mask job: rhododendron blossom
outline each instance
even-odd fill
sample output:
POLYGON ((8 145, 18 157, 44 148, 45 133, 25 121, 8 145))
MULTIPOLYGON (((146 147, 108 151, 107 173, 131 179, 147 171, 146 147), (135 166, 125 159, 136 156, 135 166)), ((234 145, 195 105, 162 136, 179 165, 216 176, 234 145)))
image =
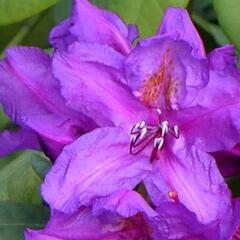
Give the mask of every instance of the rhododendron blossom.
POLYGON ((96 8, 85 1, 76 1, 73 10, 73 15, 68 21, 69 26, 63 24, 54 29, 51 36, 57 49, 53 57, 53 73, 61 83, 62 91, 68 106, 96 121, 100 128, 86 134, 65 148, 46 178, 42 188, 42 194, 52 208, 67 213, 72 213, 82 206, 88 206, 94 203, 95 199, 106 196, 122 188, 133 189, 142 181, 152 202, 156 207, 163 202, 180 202, 196 215, 199 221, 205 224, 215 220, 221 220, 221 233, 225 234, 233 216, 230 193, 216 165, 215 159, 208 153, 229 149, 239 142, 239 118, 240 114, 238 90, 240 81, 232 46, 225 46, 206 55, 200 38, 185 10, 171 8, 167 10, 158 32, 154 37, 139 41, 135 47, 131 49, 126 47, 127 36, 125 27, 118 28, 119 19, 115 15, 108 17, 110 13, 96 8), (95 25, 91 28, 85 27, 93 24, 97 17, 97 23, 104 22, 101 30, 95 25), (61 36, 67 36, 73 41, 69 42, 61 36), (87 21, 83 22, 83 15, 87 21))
MULTIPOLYGON (((137 39, 137 28, 133 25, 128 26, 115 14, 96 7, 86 0, 75 0, 71 16, 54 28, 50 34, 49 40, 54 49, 52 57, 35 48, 19 47, 8 50, 6 58, 0 64, 0 100, 7 114, 37 141, 35 148, 41 147, 56 160, 46 177, 41 189, 42 196, 52 210, 51 220, 43 231, 26 230, 27 239, 178 239, 227 239, 239 236, 239 201, 233 204, 231 194, 217 165, 214 154, 234 148, 240 141, 240 72, 238 68, 233 46, 227 45, 206 54, 201 39, 185 9, 169 7, 166 11, 158 31, 154 36, 142 40, 137 39), (144 188, 142 196, 133 190, 144 188), (14 93, 10 97, 3 93, 10 90, 14 93), (191 227, 187 231, 186 225, 191 227)), ((23 148, 27 137, 14 148, 23 148)))

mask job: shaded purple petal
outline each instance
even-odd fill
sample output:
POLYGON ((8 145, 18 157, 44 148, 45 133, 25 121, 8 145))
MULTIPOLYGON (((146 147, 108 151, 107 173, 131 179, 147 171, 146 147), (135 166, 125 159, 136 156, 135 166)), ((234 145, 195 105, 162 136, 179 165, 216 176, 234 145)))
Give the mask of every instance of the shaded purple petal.
POLYGON ((68 53, 77 56, 79 62, 94 62, 101 63, 107 66, 109 66, 115 68, 119 70, 122 70, 123 66, 124 56, 119 53, 113 49, 105 45, 104 46, 99 44, 91 43, 82 43, 76 42, 74 43, 68 47, 68 53))
POLYGON ((6 59, 0 63, 0 100, 6 113, 11 119, 13 121, 22 126, 28 126, 37 132, 40 136, 62 145, 72 142, 75 138, 79 136, 82 131, 90 129, 96 125, 84 116, 80 116, 75 112, 66 107, 64 99, 60 94, 60 87, 58 82, 51 73, 51 59, 41 50, 37 48, 18 47, 7 50, 6 55, 6 59))
POLYGON ((128 27, 128 38, 130 42, 134 42, 139 36, 138 28, 137 25, 133 24, 129 24, 128 27))
POLYGON ((6 130, 0 133, 0 157, 3 157, 15 151, 22 150, 30 150, 28 149, 35 150, 40 150, 39 141, 38 136, 31 130, 23 129, 21 129, 16 131, 12 131, 6 130))
POLYGON ((206 240, 204 239, 219 240, 219 231, 218 222, 213 222, 207 225, 203 225, 197 221, 196 216, 181 205, 173 203, 162 204, 157 210, 159 212, 153 217, 144 216, 140 213, 130 218, 120 218, 116 216, 109 216, 105 219, 96 217, 92 214, 90 209, 81 209, 72 215, 68 215, 55 211, 54 211, 49 223, 44 230, 32 230, 28 229, 25 233, 26 240, 43 240, 47 239, 52 240, 100 240, 133 240, 131 239, 144 240, 148 239, 157 240, 179 239, 180 240, 191 239, 206 240))
POLYGON ((161 198, 157 199, 157 196, 151 197, 151 194, 157 194, 156 189, 157 187, 161 195, 165 194, 171 200, 178 202, 178 201, 185 205, 188 209, 196 214, 199 221, 203 223, 207 223, 221 218, 223 225, 226 224, 231 216, 231 196, 227 186, 225 183, 223 178, 219 172, 213 157, 197 148, 193 145, 186 148, 184 140, 181 138, 175 141, 172 151, 166 148, 160 153, 159 160, 154 163, 154 170, 153 175, 150 175, 150 179, 156 187, 155 191, 151 192, 151 187, 148 191, 152 200, 155 200, 154 204, 159 205, 161 198), (165 180, 162 184, 159 178, 165 180), (166 189, 166 184, 170 188, 166 189))
POLYGON ((50 31, 49 41, 54 47, 55 48, 67 49, 67 47, 77 40, 77 37, 73 35, 69 32, 69 29, 72 25, 71 20, 72 19, 68 18, 52 29, 51 33, 50 31))
MULTIPOLYGON (((127 218, 120 217, 115 211, 112 212, 108 205, 106 211, 104 208, 100 216, 93 215, 91 208, 79 208, 74 214, 68 215, 54 210, 49 222, 44 230, 32 230, 28 229, 25 233, 26 240, 43 240, 47 239, 66 240, 120 240, 127 239, 125 240, 136 239, 141 240, 150 239, 150 235, 147 223, 144 218, 144 213, 138 212, 137 214, 127 218)), ((116 202, 118 208, 127 209, 129 205, 129 201, 128 197, 134 196, 134 200, 137 200, 133 206, 137 209, 143 210, 142 207, 150 209, 141 197, 136 195, 131 191, 125 191, 124 197, 118 196, 115 194, 112 198, 116 199, 117 197, 120 203, 116 202)), ((155 214, 151 214, 151 217, 158 215, 152 210, 150 211, 155 214)))
MULTIPOLYGON (((106 60, 106 64, 101 64, 98 59, 96 62, 82 61, 83 57, 81 53, 83 45, 76 44, 71 47, 69 52, 61 52, 59 51, 55 54, 53 62, 53 70, 56 77, 60 80, 62 87, 62 95, 66 98, 68 106, 78 111, 88 115, 88 116, 96 121, 101 126, 111 125, 132 126, 136 121, 138 115, 143 109, 139 101, 135 98, 131 92, 123 82, 125 81, 121 72, 115 68, 107 66, 113 64, 113 61, 117 61, 117 57, 106 60)), ((100 49, 97 53, 97 55, 102 57, 103 52, 100 49)))
POLYGON ((117 51, 121 53, 126 54, 130 51, 130 43, 128 40, 128 28, 118 16, 110 12, 96 7, 86 0, 75 0, 73 4, 72 15, 69 19, 65 21, 52 30, 50 37, 50 42, 56 47, 65 47, 69 44, 76 40, 80 42, 91 43, 95 43, 103 45, 107 45, 111 47, 117 51))
POLYGON ((225 105, 217 107, 209 108, 205 108, 200 106, 192 107, 181 111, 176 114, 169 115, 169 118, 173 123, 178 124, 180 130, 185 137, 187 144, 194 144, 199 148, 207 152, 213 152, 230 149, 237 143, 239 142, 239 134, 236 128, 233 124, 233 114, 238 113, 238 109, 233 105, 225 105))
POLYGON ((239 75, 239 71, 237 67, 237 62, 238 64, 237 58, 235 54, 235 50, 233 45, 225 45, 224 47, 218 48, 214 50, 208 55, 210 68, 211 71, 218 71, 218 73, 217 75, 225 73, 227 75, 228 73, 231 77, 233 76, 237 77, 239 75))
POLYGON ((166 35, 166 34, 170 36, 176 40, 180 40, 181 39, 187 42, 191 45, 193 49, 192 52, 194 56, 198 57, 202 57, 206 56, 204 48, 203 43, 197 31, 192 22, 186 9, 180 8, 175 8, 169 7, 166 11, 159 30, 157 34, 162 35, 166 35))
POLYGON ((157 214, 147 203, 141 196, 140 194, 134 191, 123 189, 118 191, 107 197, 98 199, 95 202, 93 208, 93 212, 95 215, 99 215, 103 213, 103 212, 107 210, 117 214, 120 216, 127 218, 135 215, 140 212, 146 213, 145 214, 149 217, 153 217, 157 215, 157 214))
POLYGON ((188 239, 204 240, 208 239, 215 240, 219 240, 219 222, 217 221, 211 223, 206 225, 201 224, 193 213, 186 209, 182 204, 170 203, 163 203, 157 208, 158 216, 150 219, 150 225, 152 229, 152 239, 163 239, 165 240, 170 239, 174 239, 183 240, 188 239))
POLYGON ((148 39, 140 43, 129 55, 126 60, 125 66, 125 70, 128 84, 133 90, 136 96, 138 96, 145 105, 152 107, 159 107, 163 109, 179 109, 190 105, 197 93, 208 82, 208 73, 207 62, 205 58, 200 59, 193 57, 191 53, 192 48, 185 41, 174 41, 168 37, 161 37, 163 38, 148 39))
POLYGON ((238 144, 237 146, 230 150, 226 151, 221 151, 212 153, 212 154, 215 158, 217 162, 218 167, 221 173, 224 177, 231 177, 240 175, 240 147, 238 144))
POLYGON ((100 128, 82 136, 73 143, 64 148, 63 152, 56 161, 55 164, 48 174, 42 187, 42 194, 51 207, 67 213, 75 211, 79 206, 91 204, 94 199, 98 197, 104 197, 123 188, 132 189, 144 178, 151 167, 147 158, 142 154, 138 160, 128 153, 129 141, 129 137, 121 128, 100 128))
POLYGON ((194 143, 207 152, 212 152, 231 149, 238 143, 240 142, 240 103, 239 93, 240 83, 240 72, 236 66, 236 60, 232 46, 226 46, 226 47, 214 50, 209 56, 210 68, 210 77, 208 85, 201 90, 193 103, 193 105, 199 106, 194 109, 189 109, 181 113, 186 116, 186 120, 181 127, 186 135, 187 141, 194 143))
POLYGON ((67 215, 54 210, 49 222, 44 230, 34 230, 26 229, 25 236, 26 240, 63 240, 61 239, 68 240, 89 240, 100 239, 100 237, 104 232, 102 228, 101 222, 95 217, 91 213, 90 209, 84 208, 86 209, 82 209, 71 215, 67 215))

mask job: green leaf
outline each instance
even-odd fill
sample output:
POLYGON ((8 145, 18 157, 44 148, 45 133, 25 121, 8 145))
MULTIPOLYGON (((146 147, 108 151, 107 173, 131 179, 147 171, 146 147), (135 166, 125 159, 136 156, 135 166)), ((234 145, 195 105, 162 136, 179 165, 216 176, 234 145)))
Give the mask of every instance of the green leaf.
POLYGON ((49 33, 54 26, 53 12, 53 8, 51 8, 34 17, 38 17, 37 19, 27 33, 21 40, 21 45, 36 46, 42 48, 49 48, 50 46, 48 42, 48 39, 49 33))
POLYGON ((47 49, 51 47, 49 46, 48 39, 49 33, 53 27, 61 21, 67 18, 70 14, 71 0, 59 0, 58 3, 46 10, 23 21, 13 24, 0 26, 0 31, 5 33, 0 35, 0 58, 4 56, 3 50, 12 46, 21 45, 34 46, 47 49))
POLYGON ((170 6, 186 7, 189 1, 190 0, 147 0, 149 1, 143 0, 130 0, 132 1, 126 0, 93 0, 93 2, 99 6, 110 10, 115 12, 121 16, 127 23, 133 23, 138 25, 140 32, 141 37, 149 36, 155 33, 159 25, 164 12, 167 7, 170 6))
POLYGON ((227 179, 227 183, 232 193, 232 196, 235 197, 239 197, 240 195, 240 190, 239 186, 240 180, 240 176, 233 176, 235 177, 231 177, 227 179))
POLYGON ((189 6, 191 10, 191 12, 194 12, 203 17, 206 21, 211 22, 215 22, 216 18, 216 15, 213 8, 212 4, 212 0, 206 0, 202 1, 196 0, 192 0, 189 6))
POLYGON ((3 111, 2 107, 0 105, 0 131, 4 130, 4 128, 6 128, 10 121, 6 116, 3 111))
POLYGON ((43 180, 45 176, 51 167, 52 165, 50 161, 42 154, 33 154, 31 158, 32 160, 32 166, 37 175, 43 180))
POLYGON ((240 1, 238 0, 213 0, 214 9, 215 9, 217 16, 219 22, 224 31, 227 35, 231 42, 237 46, 238 50, 240 50, 240 26, 239 28, 240 22, 240 1))
POLYGON ((6 24, 14 23, 27 18, 36 14, 51 6, 55 4, 58 0, 8 0, 0 0, 0 25, 8 25, 6 24))
POLYGON ((192 16, 192 18, 196 24, 206 31, 207 33, 211 35, 219 46, 224 46, 224 45, 229 43, 229 41, 222 29, 216 24, 211 23, 207 21, 202 17, 199 15, 195 13, 193 13, 192 16))
POLYGON ((24 22, 19 22, 17 23, 4 26, 0 26, 0 32, 5 34, 0 34, 0 52, 2 52, 7 45, 10 40, 15 36, 21 27, 23 23, 24 22))
POLYGON ((0 36, 0 47, 1 51, 0 58, 4 57, 4 48, 6 49, 13 46, 19 45, 24 37, 25 37, 32 28, 37 21, 40 15, 36 15, 29 19, 17 23, 4 26, 0 26, 0 32, 7 32, 6 36, 5 34, 4 34, 0 36))
POLYGON ((47 221, 49 217, 49 210, 45 207, 31 204, 17 203, 0 201, 0 239, 5 240, 18 240, 23 239, 23 233, 26 227, 36 229, 43 228, 47 221))
POLYGON ((54 6, 53 10, 54 14, 54 20, 55 24, 57 24, 70 16, 71 12, 72 1, 70 0, 61 0, 54 6))
POLYGON ((28 151, 26 151, 19 155, 15 158, 11 157, 0 160, 0 201, 7 201, 22 202, 38 204, 42 202, 39 192, 42 179, 38 175, 33 168, 32 163, 32 158, 33 154, 38 154, 28 151))

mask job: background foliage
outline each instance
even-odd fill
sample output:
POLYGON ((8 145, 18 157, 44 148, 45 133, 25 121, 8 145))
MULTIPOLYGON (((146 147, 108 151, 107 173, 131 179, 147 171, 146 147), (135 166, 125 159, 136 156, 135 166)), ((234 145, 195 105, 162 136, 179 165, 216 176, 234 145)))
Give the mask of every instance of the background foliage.
MULTIPOLYGON (((169 5, 183 7, 187 8, 199 31, 204 41, 207 51, 211 51, 212 49, 228 43, 232 43, 236 45, 237 53, 240 52, 240 0, 148 0, 91 0, 97 5, 104 8, 109 9, 117 13, 128 23, 136 23, 139 27, 141 37, 146 37, 155 33, 159 25, 165 9, 169 5)), ((49 211, 46 205, 42 200, 39 193, 41 183, 46 173, 51 165, 50 161, 40 153, 27 151, 14 153, 4 158, 0 159, 0 239, 7 240, 23 239, 23 231, 25 227, 38 228, 42 228, 47 221, 49 215, 49 211)), ((28 45, 37 46, 49 51, 51 47, 48 42, 48 34, 53 27, 70 14, 71 0, 0 0, 0 56, 4 57, 4 49, 16 45, 28 45)), ((0 108, 0 131, 7 129, 14 129, 15 127, 8 119, 0 108)), ((231 180, 231 186, 234 191, 234 195, 238 194, 234 180, 231 180)))

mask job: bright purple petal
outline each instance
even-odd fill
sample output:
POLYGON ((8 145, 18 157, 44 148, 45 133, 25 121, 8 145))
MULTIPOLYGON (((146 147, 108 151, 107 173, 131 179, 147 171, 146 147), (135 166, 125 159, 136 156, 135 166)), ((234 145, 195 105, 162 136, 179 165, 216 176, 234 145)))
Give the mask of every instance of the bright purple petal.
POLYGON ((202 57, 206 56, 204 48, 203 43, 197 31, 192 22, 186 9, 180 8, 175 8, 169 7, 166 11, 159 30, 158 29, 158 34, 161 35, 168 35, 172 37, 173 39, 177 40, 181 40, 181 39, 187 42, 191 45, 193 49, 192 52, 194 56, 198 57, 202 57))
POLYGON ((140 43, 129 55, 126 60, 125 66, 125 70, 128 84, 133 90, 136 96, 138 96, 145 106, 158 107, 162 109, 179 109, 190 105, 199 90, 204 86, 205 86, 208 80, 207 62, 205 58, 200 59, 193 57, 191 53, 192 48, 185 41, 174 41, 168 37, 161 37, 163 38, 148 39, 140 43))
POLYGON ((90 129, 97 124, 94 124, 85 117, 80 116, 75 112, 66 107, 64 99, 60 94, 60 87, 58 82, 51 73, 51 60, 48 55, 38 48, 16 47, 6 51, 6 59, 0 63, 0 101, 2 104, 6 113, 11 119, 13 121, 22 126, 28 126, 37 132, 41 138, 41 136, 59 144, 64 145, 73 141, 82 131, 90 129))
POLYGON ((152 180, 152 185, 155 185, 155 191, 151 192, 151 188, 148 189, 151 199, 154 200, 156 205, 160 205, 161 198, 157 199, 157 196, 153 196, 157 193, 156 189, 158 188, 161 195, 165 194, 170 200, 178 201, 185 205, 188 209, 196 214, 200 222, 204 223, 208 223, 215 220, 222 220, 222 225, 227 224, 231 215, 231 197, 227 186, 225 183, 223 178, 219 172, 213 157, 197 148, 193 145, 186 148, 184 139, 180 138, 173 145, 173 150, 168 149, 167 142, 165 148, 159 155, 159 159, 154 164, 154 170, 153 174, 149 176, 148 182, 152 180), (162 183, 159 179, 160 179, 164 182, 162 183), (167 184, 168 190, 166 187, 167 184))
POLYGON ((108 59, 107 58, 109 54, 106 55, 106 64, 102 64, 99 59, 103 57, 103 49, 96 53, 99 58, 94 61, 80 61, 84 58, 81 54, 83 45, 76 44, 70 48, 69 52, 63 52, 59 51, 55 54, 53 64, 53 70, 55 75, 61 83, 62 87, 62 95, 66 98, 68 106, 82 113, 86 114, 97 122, 101 126, 117 125, 124 126, 132 126, 136 121, 138 115, 143 109, 139 101, 135 98, 131 92, 123 82, 125 81, 121 72, 114 68, 106 65, 112 65, 117 61, 117 57, 112 57, 108 59))
POLYGON ((128 28, 118 16, 110 12, 96 7, 86 0, 75 0, 73 5, 72 14, 69 20, 67 20, 55 28, 51 33, 50 38, 50 42, 56 47, 66 47, 67 44, 71 43, 76 40, 80 42, 89 43, 94 43, 103 45, 107 45, 111 47, 117 51, 123 54, 127 54, 130 50, 130 43, 128 40, 128 28))
POLYGON ((6 130, 0 133, 0 157, 3 157, 15 151, 22 150, 26 150, 30 149, 35 150, 40 150, 39 141, 38 136, 33 131, 24 129, 21 129, 16 131, 12 131, 6 130))
POLYGON ((103 197, 123 188, 132 189, 144 178, 151 167, 147 158, 143 154, 137 159, 129 154, 129 137, 121 128, 100 128, 82 136, 73 143, 64 148, 64 151, 56 161, 55 164, 48 174, 42 187, 42 194, 51 207, 66 212, 74 212, 79 206, 91 204, 94 199, 98 197, 103 197))

